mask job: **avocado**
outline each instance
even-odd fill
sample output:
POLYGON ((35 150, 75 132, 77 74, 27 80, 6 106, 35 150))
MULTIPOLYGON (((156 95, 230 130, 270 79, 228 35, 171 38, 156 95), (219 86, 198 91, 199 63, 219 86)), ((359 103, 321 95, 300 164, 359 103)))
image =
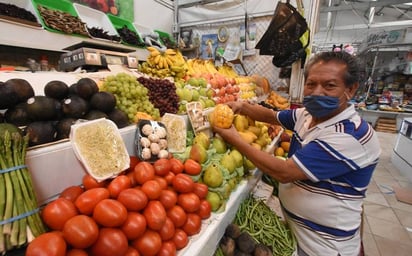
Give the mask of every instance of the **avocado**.
POLYGON ((70 118, 63 118, 57 122, 56 127, 57 136, 56 134, 56 140, 59 140, 69 138, 71 127, 77 120, 76 118, 72 118, 68 117, 70 118))
POLYGON ((129 121, 128 117, 126 113, 116 108, 109 112, 108 114, 108 118, 116 124, 119 129, 125 127, 129 125, 129 121))
POLYGON ((25 126, 29 124, 32 120, 30 117, 29 113, 27 111, 27 104, 26 102, 22 102, 11 108, 7 109, 4 115, 6 122, 13 124, 17 126, 25 126))
POLYGON ((46 96, 60 100, 61 100, 67 97, 69 93, 69 86, 64 82, 58 80, 54 80, 47 83, 44 88, 44 93, 46 96))
POLYGON ((38 121, 30 123, 25 130, 26 134, 28 134, 29 138, 29 146, 34 146, 52 142, 55 140, 56 136, 56 130, 54 125, 52 121, 38 121))
POLYGON ((27 100, 27 112, 33 121, 47 121, 56 120, 60 118, 62 114, 61 111, 61 103, 56 99, 41 95, 36 96, 32 97, 27 100))
POLYGON ((5 84, 7 83, 0 82, 0 109, 7 109, 11 107, 12 107, 18 103, 19 96, 11 85, 10 83, 5 84))
POLYGON ((86 100, 81 97, 77 95, 70 95, 70 96, 62 101, 62 111, 65 117, 80 118, 82 118, 89 110, 89 104, 86 100))
POLYGON ((116 104, 116 100, 115 96, 111 93, 109 92, 101 91, 92 95, 92 96, 90 100, 90 105, 91 109, 99 110, 105 113, 109 113, 110 112, 115 108, 116 104))
POLYGON ((17 95, 17 103, 23 102, 32 97, 35 95, 34 90, 30 83, 27 80, 18 78, 8 79, 4 84, 7 86, 11 86, 17 95))
POLYGON ((108 115, 105 113, 99 110, 90 110, 84 117, 84 119, 91 120, 93 120, 101 118, 108 118, 108 115))
POLYGON ((90 78, 82 78, 78 80, 76 84, 73 88, 74 93, 76 94, 84 99, 89 100, 92 96, 94 94, 98 92, 100 90, 99 89, 96 82, 92 79, 90 78))

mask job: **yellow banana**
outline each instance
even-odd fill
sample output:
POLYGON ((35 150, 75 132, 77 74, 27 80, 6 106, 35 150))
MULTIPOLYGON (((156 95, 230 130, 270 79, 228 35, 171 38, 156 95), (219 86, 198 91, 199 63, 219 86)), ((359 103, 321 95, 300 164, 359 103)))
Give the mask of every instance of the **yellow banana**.
POLYGON ((147 49, 147 50, 151 52, 156 51, 158 51, 158 49, 154 47, 150 46, 149 46, 145 48, 147 49))
POLYGON ((161 70, 163 67, 163 56, 159 55, 160 57, 159 58, 159 62, 158 60, 157 64, 161 70))
POLYGON ((176 51, 173 49, 166 49, 165 53, 168 55, 176 55, 176 51))
POLYGON ((155 55, 154 62, 155 64, 159 64, 160 60, 162 57, 160 54, 156 56, 155 55))
POLYGON ((155 51, 151 51, 150 54, 151 57, 155 57, 159 55, 160 55, 160 51, 156 50, 155 51))
POLYGON ((163 68, 168 69, 169 67, 167 60, 168 59, 164 57, 162 58, 163 64, 163 68))
POLYGON ((169 56, 170 55, 166 55, 166 57, 164 58, 166 61, 169 67, 171 67, 173 65, 173 61, 172 60, 169 56))

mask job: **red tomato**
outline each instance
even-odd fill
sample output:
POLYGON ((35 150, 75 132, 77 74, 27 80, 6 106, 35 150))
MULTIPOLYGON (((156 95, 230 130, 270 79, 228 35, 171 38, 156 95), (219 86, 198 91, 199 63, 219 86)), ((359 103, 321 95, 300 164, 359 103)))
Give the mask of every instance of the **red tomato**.
POLYGON ((139 162, 135 167, 134 172, 134 176, 135 180, 138 185, 141 185, 145 182, 153 179, 155 175, 155 171, 153 165, 148 162, 142 161, 144 162, 139 162))
POLYGON ((162 241, 166 241, 172 238, 174 234, 175 230, 175 227, 173 221, 168 217, 167 216, 166 221, 162 228, 158 231, 161 237, 162 241))
POLYGON ((124 175, 120 175, 116 177, 109 183, 108 187, 110 194, 111 198, 115 198, 116 199, 121 191, 123 190, 131 187, 131 182, 128 176, 124 175))
POLYGON ((41 212, 41 216, 45 224, 50 228, 54 230, 62 230, 65 222, 69 219, 78 214, 77 209, 73 202, 65 198, 57 198, 57 199, 47 204, 41 212))
POLYGON ((71 250, 67 251, 66 256, 88 256, 87 252, 85 250, 73 248, 74 249, 69 249, 71 250))
POLYGON ((162 189, 159 183, 155 180, 148 180, 142 184, 141 189, 147 196, 150 199, 148 200, 153 200, 158 199, 161 193, 162 189))
POLYGON ((120 192, 118 196, 117 200, 125 206, 127 210, 132 211, 139 211, 143 209, 147 204, 148 203, 148 199, 145 193, 139 188, 129 188, 120 192))
POLYGON ((168 172, 170 173, 163 177, 166 179, 168 185, 172 185, 173 180, 175 176, 176 175, 172 172, 168 172))
POLYGON ((185 193, 192 192, 194 188, 194 182, 191 177, 185 174, 181 173, 175 176, 172 182, 172 185, 175 190, 180 193, 185 193))
POLYGON ((187 219, 187 215, 183 208, 181 206, 177 205, 176 205, 171 208, 167 210, 167 217, 169 217, 172 221, 174 224, 176 228, 182 227, 186 221, 187 219))
POLYGON ((206 199, 202 199, 200 202, 200 205, 198 211, 196 212, 202 219, 206 219, 210 217, 211 215, 212 210, 211 209, 211 204, 206 199))
POLYGON ((164 178, 166 177, 156 176, 155 176, 154 180, 156 180, 159 184, 162 190, 163 189, 167 189, 168 185, 168 183, 166 179, 164 178))
POLYGON ((143 234, 146 230, 147 223, 145 217, 141 214, 137 212, 128 212, 127 218, 126 220, 120 228, 124 233, 126 236, 128 240, 133 240, 137 238, 143 234))
POLYGON ((96 256, 104 256, 123 255, 127 253, 128 247, 128 241, 124 233, 120 229, 114 228, 101 228, 99 234, 97 241, 92 245, 91 250, 91 255, 96 256))
POLYGON ((108 199, 110 197, 110 193, 108 189, 106 188, 92 188, 88 190, 87 190, 80 195, 79 195, 75 201, 75 205, 79 211, 81 213, 87 215, 91 215, 93 211, 93 210, 97 203, 104 199, 108 199))
POLYGON ((28 256, 61 256, 65 255, 66 251, 67 245, 61 233, 55 232, 47 232, 40 235, 28 244, 25 255, 28 256))
POLYGON ((129 156, 130 160, 129 168, 126 171, 128 172, 133 171, 135 167, 140 161, 140 159, 138 157, 134 156, 129 156))
POLYGON ((96 222, 101 225, 105 227, 118 227, 122 225, 126 221, 127 217, 127 210, 125 206, 117 200, 113 199, 104 199, 97 203, 93 211, 93 217, 96 222))
POLYGON ((176 192, 172 190, 166 189, 167 190, 162 190, 160 195, 159 200, 162 204, 166 210, 169 209, 174 206, 177 202, 177 194, 176 192))
POLYGON ((159 251, 157 255, 158 256, 175 256, 177 252, 176 245, 172 242, 174 241, 167 241, 163 242, 159 251))
POLYGON ((172 166, 170 162, 169 163, 169 159, 162 158, 157 160, 156 160, 153 165, 153 166, 155 170, 155 174, 159 176, 164 176, 168 174, 171 170, 172 166))
POLYGON ((193 192, 200 198, 198 199, 205 199, 208 193, 208 186, 206 184, 202 183, 200 183, 196 182, 195 184, 194 182, 194 188, 193 192))
POLYGON ((188 236, 185 232, 185 231, 179 228, 178 227, 175 231, 174 238, 173 236, 173 241, 175 245, 177 250, 179 250, 185 247, 186 247, 189 242, 188 236))
POLYGON ((200 174, 202 169, 202 167, 199 163, 194 160, 189 158, 184 163, 184 172, 190 175, 194 175, 195 176, 200 174))
POLYGON ((151 256, 155 255, 159 252, 162 243, 160 235, 155 231, 148 229, 142 236, 132 242, 132 246, 138 250, 141 255, 147 256, 151 256))
POLYGON ((192 192, 188 192, 190 193, 186 193, 180 194, 178 195, 178 199, 177 204, 181 206, 185 211, 186 212, 191 213, 196 212, 199 208, 200 204, 200 200, 198 196, 194 193, 192 192))
POLYGON ((107 183, 106 181, 99 182, 95 179, 89 174, 85 174, 82 179, 82 182, 85 190, 88 190, 94 188, 102 187, 106 187, 107 183))
POLYGON ((77 199, 78 196, 84 192, 84 189, 80 186, 70 186, 66 188, 60 193, 59 197, 65 198, 73 202, 77 199))
POLYGON ((127 178, 128 176, 131 182, 131 187, 135 187, 137 185, 134 175, 134 171, 128 171, 126 174, 127 178))
POLYGON ((187 220, 183 226, 182 228, 188 236, 191 236, 196 234, 200 232, 201 228, 201 220, 200 216, 194 213, 188 213, 187 216, 187 220))
POLYGON ((165 223, 166 221, 166 213, 165 209, 162 204, 158 201, 152 200, 154 201, 149 201, 148 205, 144 208, 143 215, 145 216, 147 224, 148 227, 154 230, 160 230, 165 223))
POLYGON ((181 160, 180 160, 176 158, 172 158, 170 159, 169 160, 169 161, 171 165, 171 170, 174 174, 178 174, 183 172, 184 168, 184 166, 181 160))
POLYGON ((97 240, 99 233, 99 228, 96 222, 90 217, 86 215, 77 215, 68 220, 65 224, 63 230, 63 236, 66 241, 70 245, 75 248, 82 249, 86 248, 90 246, 97 240))
POLYGON ((127 251, 125 255, 123 256, 140 256, 140 255, 137 249, 133 248, 134 247, 129 246, 127 251))

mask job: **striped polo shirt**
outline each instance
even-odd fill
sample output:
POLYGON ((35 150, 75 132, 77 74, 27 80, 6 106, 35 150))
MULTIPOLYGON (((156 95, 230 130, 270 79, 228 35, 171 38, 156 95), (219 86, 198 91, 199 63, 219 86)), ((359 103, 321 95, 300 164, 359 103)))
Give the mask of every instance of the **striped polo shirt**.
POLYGON ((352 104, 342 112, 336 116, 314 127, 308 128, 312 118, 310 114, 303 108, 278 112, 277 116, 280 123, 286 128, 294 131, 290 148, 289 156, 306 175, 308 179, 280 185, 279 196, 283 209, 288 218, 288 222, 294 230, 300 247, 310 255, 358 255, 360 243, 359 230, 361 221, 362 201, 364 197, 373 172, 377 164, 380 153, 380 148, 377 136, 369 123, 360 118, 352 104))

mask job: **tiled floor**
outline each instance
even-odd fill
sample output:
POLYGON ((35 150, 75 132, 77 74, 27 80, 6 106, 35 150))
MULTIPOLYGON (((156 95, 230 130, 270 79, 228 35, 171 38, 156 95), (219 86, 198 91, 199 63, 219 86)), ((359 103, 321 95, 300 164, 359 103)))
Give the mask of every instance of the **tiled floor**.
POLYGON ((391 187, 396 186, 404 187, 412 189, 412 182, 402 175, 396 167, 391 163, 391 157, 397 134, 378 132, 382 150, 380 161, 373 175, 372 180, 368 188, 367 194, 364 205, 365 212, 364 217, 364 225, 363 240, 366 256, 412 256, 412 205, 401 202, 397 200, 391 187))

